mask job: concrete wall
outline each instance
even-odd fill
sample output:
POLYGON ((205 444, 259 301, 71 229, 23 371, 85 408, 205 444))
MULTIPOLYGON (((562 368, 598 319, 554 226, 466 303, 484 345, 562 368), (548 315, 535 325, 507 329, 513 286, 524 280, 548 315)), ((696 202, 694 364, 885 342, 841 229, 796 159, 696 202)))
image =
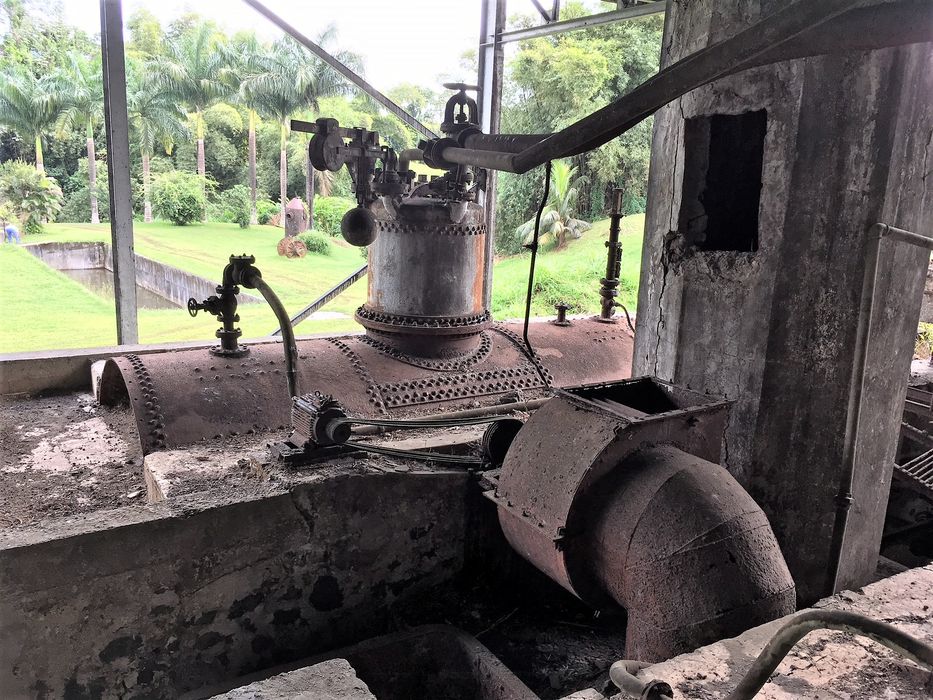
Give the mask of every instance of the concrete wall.
POLYGON ((350 464, 328 467, 297 478, 291 487, 239 502, 226 502, 222 493, 174 498, 172 510, 158 507, 121 509, 0 535, 0 698, 176 697, 183 692, 356 641, 385 631, 388 606, 406 596, 427 591, 461 570, 464 555, 467 473, 446 471, 395 473, 350 464))
MULTIPOLYGON (((931 189, 924 179, 933 160, 933 79, 930 44, 799 60, 744 72, 692 92, 656 115, 633 375, 645 374, 736 400, 723 446, 722 461, 768 513, 804 603, 823 595, 842 451, 867 228, 878 221, 931 234, 931 189), (716 114, 734 115, 767 109, 757 252, 699 251, 681 229, 685 162, 685 119, 716 114)), ((871 575, 879 546, 899 423, 928 257, 925 251, 885 243, 873 339, 856 482, 843 567, 844 585, 858 586, 871 575)), ((662 58, 665 65, 736 32, 782 5, 776 0, 673 1, 667 23, 662 58)))
MULTIPOLYGON (((137 285, 166 298, 184 309, 191 296, 200 300, 216 293, 218 283, 136 254, 135 259, 137 285)), ((24 246, 28 251, 50 266, 58 270, 103 268, 113 271, 111 247, 106 243, 93 242, 89 243, 41 243, 24 246)), ((258 303, 259 299, 246 293, 240 293, 239 303, 258 303)))

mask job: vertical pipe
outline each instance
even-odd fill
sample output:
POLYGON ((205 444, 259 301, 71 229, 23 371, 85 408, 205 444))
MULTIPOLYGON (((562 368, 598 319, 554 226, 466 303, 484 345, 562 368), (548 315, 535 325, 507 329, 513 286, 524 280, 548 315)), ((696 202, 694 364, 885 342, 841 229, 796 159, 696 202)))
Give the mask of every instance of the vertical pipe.
POLYGON ((607 248, 607 260, 605 277, 600 280, 601 285, 600 289, 601 305, 599 320, 605 322, 613 322, 614 309, 616 305, 615 300, 619 283, 621 261, 620 224, 622 216, 622 203, 623 189, 614 187, 612 195, 612 206, 608 240, 605 244, 607 248))
POLYGON ((861 431, 862 403, 866 380, 866 370, 871 334, 875 295, 877 291, 881 243, 886 238, 933 250, 933 238, 878 223, 869 228, 865 267, 854 350, 854 363, 850 382, 843 450, 843 470, 836 498, 836 512, 832 535, 826 589, 826 595, 833 595, 841 585, 840 576, 842 555, 844 548, 852 495, 855 470, 858 456, 857 451, 858 438, 861 431))
MULTIPOLYGON (((504 46, 499 38, 505 26, 507 0, 482 0, 481 8, 478 74, 480 126, 484 133, 493 134, 499 132, 504 64, 504 46)), ((487 174, 486 188, 484 193, 485 221, 487 232, 485 244, 485 266, 483 292, 483 306, 487 309, 491 306, 492 279, 495 245, 497 171, 489 170, 487 174)))
POLYGON ((100 0, 102 62, 106 135, 107 141, 112 250, 117 331, 117 343, 121 345, 138 343, 138 332, 132 198, 129 164, 130 160, 126 92, 126 81, 121 0, 100 0))

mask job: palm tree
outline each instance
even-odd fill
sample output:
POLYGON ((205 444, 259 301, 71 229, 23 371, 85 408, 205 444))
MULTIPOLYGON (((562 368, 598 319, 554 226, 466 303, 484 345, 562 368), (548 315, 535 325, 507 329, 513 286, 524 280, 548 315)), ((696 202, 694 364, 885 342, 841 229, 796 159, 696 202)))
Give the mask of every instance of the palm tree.
POLYGON ((0 124, 15 132, 21 138, 34 140, 36 169, 40 172, 44 172, 42 137, 52 130, 61 112, 61 97, 57 89, 57 81, 51 76, 37 77, 28 70, 12 68, 0 75, 0 124))
POLYGON ((56 77, 62 98, 64 109, 61 118, 61 125, 76 128, 84 128, 86 132, 86 143, 88 162, 88 183, 90 195, 91 223, 100 223, 96 185, 97 175, 94 133, 95 127, 103 117, 103 87, 101 66, 99 61, 91 61, 75 51, 67 55, 67 64, 56 77))
MULTIPOLYGON (((245 74, 241 76, 240 89, 246 101, 267 117, 278 122, 280 126, 280 204, 281 218, 284 226, 287 194, 287 150, 290 115, 303 107, 318 107, 318 98, 342 93, 347 88, 339 76, 324 63, 307 55, 303 49, 288 38, 277 41, 266 50, 253 57, 245 74)), ((316 41, 322 46, 335 39, 336 31, 332 25, 316 41)), ((352 53, 340 52, 335 55, 344 62, 354 63, 358 61, 352 53)))
POLYGON ((185 124, 185 115, 172 98, 171 94, 163 88, 155 78, 151 68, 147 68, 140 71, 128 71, 127 99, 127 112, 130 124, 135 134, 142 159, 144 202, 144 222, 152 222, 152 210, 150 198, 150 162, 157 145, 161 145, 169 154, 175 142, 188 137, 189 133, 185 124))
MULTIPOLYGON (((257 104, 248 96, 244 92, 238 83, 237 99, 248 111, 248 172, 250 192, 250 225, 258 224, 258 218, 256 204, 257 197, 256 142, 256 128, 259 118, 257 110, 257 104)), ((254 34, 250 33, 236 36, 230 46, 230 54, 229 58, 231 65, 235 66, 238 74, 249 72, 250 68, 255 65, 256 58, 262 54, 263 48, 254 34)))
MULTIPOLYGON (((551 235, 555 242, 555 248, 563 248, 569 235, 573 238, 580 238, 583 232, 592 228, 590 223, 573 217, 579 195, 579 186, 583 178, 576 177, 577 169, 565 161, 554 161, 552 165, 551 182, 548 202, 541 217, 540 236, 551 235)), ((535 219, 533 218, 518 227, 517 232, 526 244, 532 240, 534 233, 535 219)))
POLYGON ((203 114, 204 110, 233 92, 227 52, 222 49, 222 38, 213 25, 204 22, 168 42, 165 55, 154 60, 150 67, 161 86, 165 89, 179 102, 185 104, 193 119, 197 141, 197 171, 203 178, 206 174, 204 146, 205 128, 203 114))

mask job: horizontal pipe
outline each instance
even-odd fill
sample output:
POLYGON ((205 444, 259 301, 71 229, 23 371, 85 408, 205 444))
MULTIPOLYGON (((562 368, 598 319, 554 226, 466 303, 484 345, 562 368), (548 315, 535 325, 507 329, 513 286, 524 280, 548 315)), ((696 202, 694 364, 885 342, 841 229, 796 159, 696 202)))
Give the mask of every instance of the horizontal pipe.
POLYGON ((410 148, 400 151, 398 155, 399 171, 404 173, 408 171, 412 161, 423 161, 423 150, 416 148, 410 148))
POLYGON ((491 134, 475 133, 466 137, 463 144, 465 148, 475 150, 499 151, 505 153, 517 153, 529 147, 550 136, 550 134, 491 134))
POLYGON ((459 153, 447 158, 447 149, 440 155, 454 163, 523 173, 552 159, 572 156, 597 148, 628 130, 673 100, 703 85, 753 67, 796 58, 858 50, 869 50, 933 40, 933 23, 930 19, 929 0, 825 0, 819 3, 800 0, 786 6, 733 37, 696 52, 669 66, 619 99, 562 130, 537 141, 529 134, 530 147, 511 155, 508 145, 479 138, 470 148, 483 147, 483 151, 459 153), (493 157, 486 151, 496 148, 493 157))
MULTIPOLYGON (((537 399, 507 403, 484 407, 447 412, 439 414, 426 415, 405 419, 409 422, 429 422, 439 420, 446 420, 500 415, 517 411, 528 412, 535 410, 552 398, 550 396, 537 399)), ((363 426, 353 431, 354 436, 373 435, 392 431, 396 428, 373 426, 363 426)))
POLYGON ((442 150, 441 158, 450 163, 461 165, 467 165, 507 172, 521 172, 516 169, 515 162, 516 154, 485 150, 479 151, 455 147, 447 147, 442 150))

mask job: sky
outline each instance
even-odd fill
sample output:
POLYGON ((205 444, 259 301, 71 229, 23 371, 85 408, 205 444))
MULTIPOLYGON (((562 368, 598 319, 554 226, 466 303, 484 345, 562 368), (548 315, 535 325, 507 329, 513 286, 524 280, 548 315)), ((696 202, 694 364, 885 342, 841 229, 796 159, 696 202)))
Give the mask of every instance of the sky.
MULTIPOLYGON (((354 51, 365 58, 365 77, 378 89, 387 90, 403 81, 439 89, 438 76, 457 74, 460 56, 466 51, 477 48, 479 37, 480 2, 473 0, 266 0, 265 5, 312 39, 332 22, 338 26, 338 48, 354 51)), ((230 33, 243 29, 253 29, 263 39, 275 39, 282 33, 264 17, 239 0, 123 0, 124 21, 139 7, 146 8, 160 19, 163 25, 187 11, 194 11, 213 20, 230 33)), ((63 0, 65 20, 93 34, 99 32, 99 0, 63 0)), ((512 0, 516 10, 522 11, 529 0, 512 0)))

